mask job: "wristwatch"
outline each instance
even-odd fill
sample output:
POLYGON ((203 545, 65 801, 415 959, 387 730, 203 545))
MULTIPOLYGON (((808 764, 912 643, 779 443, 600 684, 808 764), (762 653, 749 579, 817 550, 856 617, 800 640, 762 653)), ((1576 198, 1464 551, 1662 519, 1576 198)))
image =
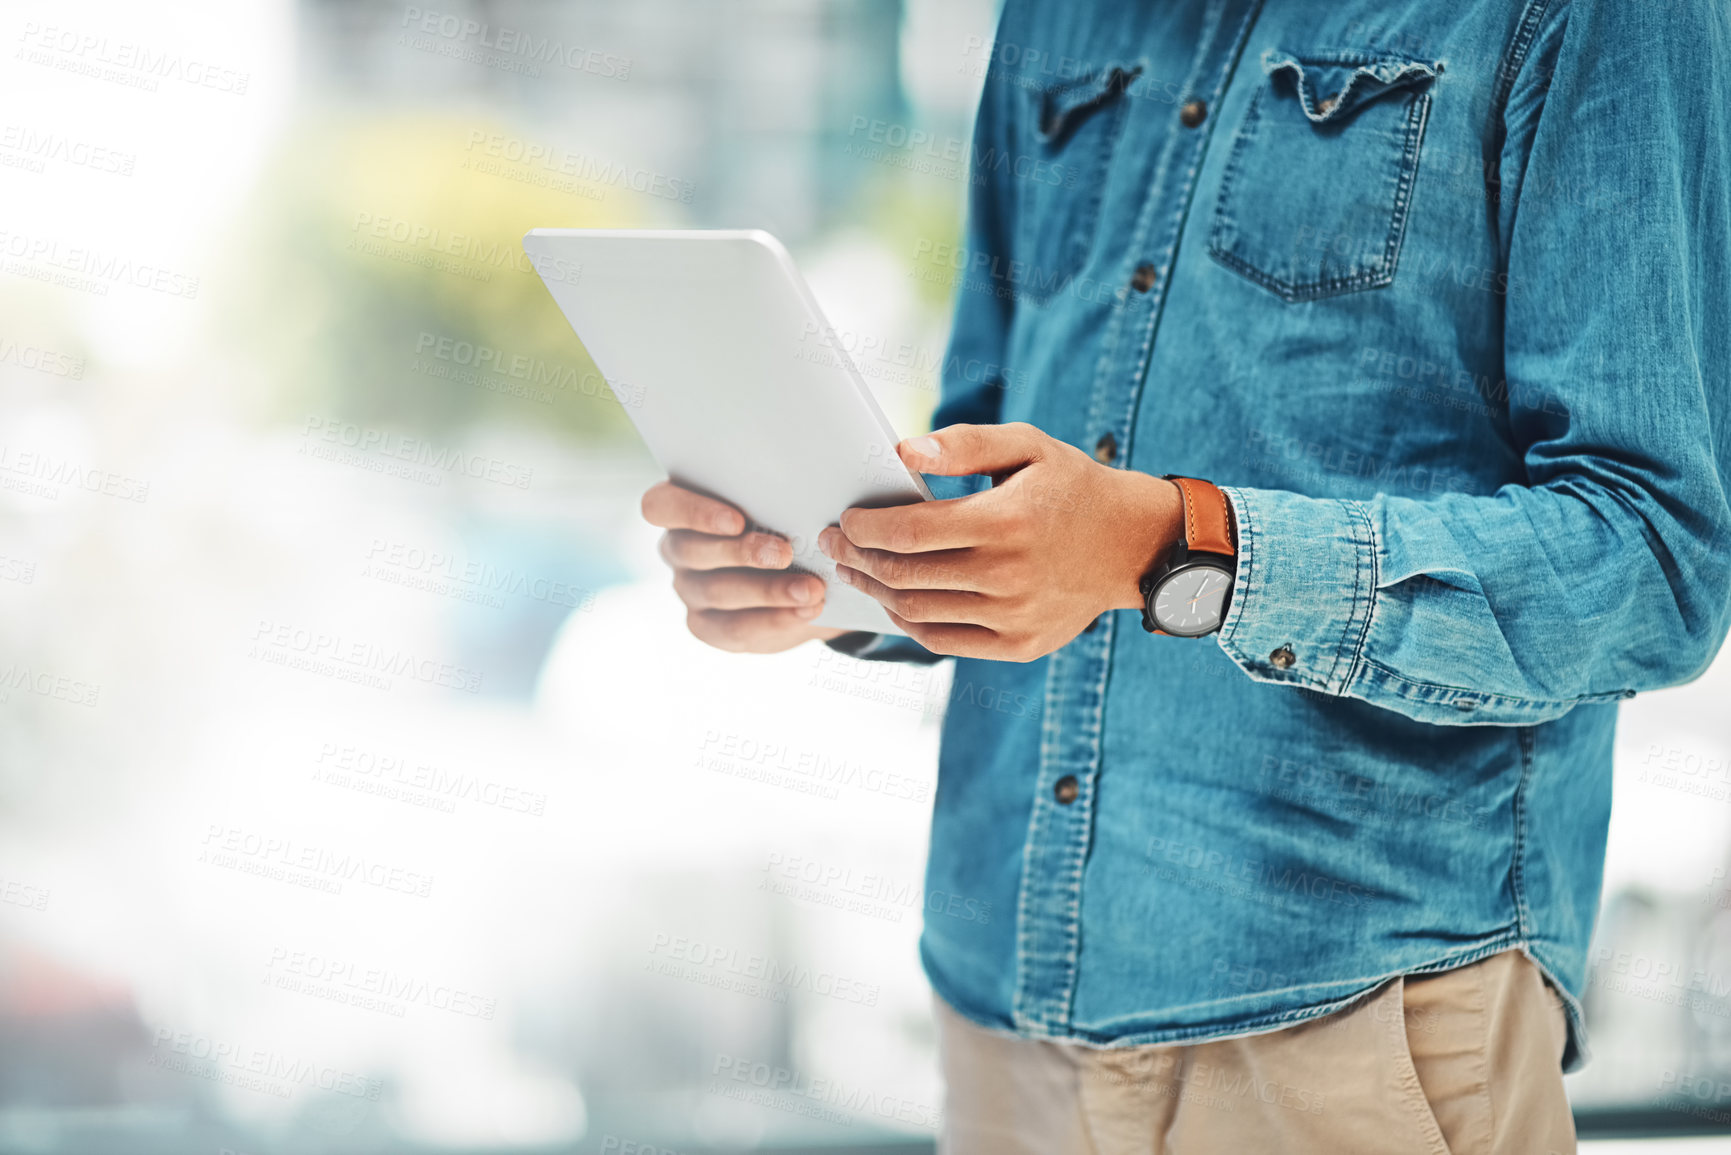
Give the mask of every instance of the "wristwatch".
POLYGON ((1219 488, 1207 481, 1174 475, 1163 475, 1179 487, 1183 510, 1183 534, 1140 579, 1139 588, 1143 598, 1143 627, 1149 632, 1182 637, 1198 637, 1220 630, 1229 606, 1236 573, 1235 527, 1229 501, 1219 488))

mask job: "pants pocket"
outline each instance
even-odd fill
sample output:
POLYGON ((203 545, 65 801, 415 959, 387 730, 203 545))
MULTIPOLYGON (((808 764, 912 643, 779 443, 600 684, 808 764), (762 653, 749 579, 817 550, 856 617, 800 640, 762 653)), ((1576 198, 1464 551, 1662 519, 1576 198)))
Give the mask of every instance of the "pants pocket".
POLYGON ((1419 1077, 1408 1034, 1408 1011, 1405 999, 1406 982, 1404 978, 1394 982, 1395 997, 1380 1001, 1377 1007, 1379 1026, 1384 1030, 1403 1106, 1409 1112, 1432 1155, 1452 1155, 1435 1110, 1419 1077))

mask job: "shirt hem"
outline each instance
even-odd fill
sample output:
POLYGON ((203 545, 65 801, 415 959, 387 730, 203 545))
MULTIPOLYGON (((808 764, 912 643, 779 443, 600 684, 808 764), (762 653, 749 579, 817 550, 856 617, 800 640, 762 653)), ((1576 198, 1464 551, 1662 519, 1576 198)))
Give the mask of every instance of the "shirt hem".
POLYGON ((924 970, 935 994, 962 1018, 985 1031, 1007 1037, 1044 1040, 1099 1050, 1125 1049, 1135 1047, 1218 1042, 1270 1033, 1330 1015, 1363 1000, 1394 978, 1453 970, 1510 949, 1519 949, 1540 971, 1562 998, 1569 1037, 1564 1064, 1565 1072, 1580 1068, 1588 1056, 1581 1005, 1542 958, 1534 953, 1534 942, 1514 934, 1506 934, 1466 950, 1445 954, 1429 961, 1362 980, 1347 995, 1292 1009, 1253 1016, 1229 1025, 1216 1024, 1137 1031, 1120 1034, 1074 1027, 1067 1031, 1024 1032, 987 1019, 965 1006, 928 960, 924 970))

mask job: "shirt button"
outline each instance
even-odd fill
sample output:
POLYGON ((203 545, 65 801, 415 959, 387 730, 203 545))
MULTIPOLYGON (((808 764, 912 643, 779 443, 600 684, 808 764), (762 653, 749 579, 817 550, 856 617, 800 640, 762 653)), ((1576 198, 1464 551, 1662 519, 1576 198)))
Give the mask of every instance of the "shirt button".
POLYGON ((1283 645, 1270 653, 1269 662, 1278 669, 1285 670, 1293 666, 1296 660, 1295 654, 1288 645, 1283 645))
POLYGON ((1115 459, 1117 448, 1115 436, 1111 432, 1107 432, 1100 437, 1094 449, 1094 455, 1098 461, 1104 464, 1109 464, 1115 459))
POLYGON ((1203 123, 1207 115, 1207 103, 1200 100, 1193 100, 1183 105, 1180 111, 1180 121, 1186 128, 1196 128, 1203 123))
POLYGON ((1139 292, 1146 293, 1154 286, 1156 278, 1156 270, 1153 264, 1140 264, 1135 270, 1131 282, 1132 287, 1139 292))
POLYGON ((1079 785, 1076 778, 1071 775, 1066 775, 1055 782, 1054 793, 1056 799, 1060 804, 1067 805, 1073 803, 1079 794, 1079 785))

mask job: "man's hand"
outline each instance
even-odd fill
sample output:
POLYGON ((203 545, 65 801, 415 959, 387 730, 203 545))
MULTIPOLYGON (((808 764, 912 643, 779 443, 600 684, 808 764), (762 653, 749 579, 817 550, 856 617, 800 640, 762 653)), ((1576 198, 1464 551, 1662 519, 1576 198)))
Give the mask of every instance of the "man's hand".
POLYGON ((848 631, 810 624, 822 609, 825 593, 823 581, 813 575, 782 572, 792 563, 791 545, 779 535, 759 532, 745 534, 745 516, 733 506, 664 481, 647 490, 642 500, 642 514, 651 524, 667 530, 660 543, 661 556, 674 568, 674 588, 688 609, 687 626, 695 637, 720 649, 739 652, 775 653, 809 640, 834 638, 848 631))
POLYGON ((819 547, 838 562, 838 575, 881 601, 899 627, 935 653, 1027 662, 1063 646, 1106 610, 1142 606, 1138 583, 1154 559, 1179 537, 1183 502, 1175 484, 1151 475, 1111 468, 1025 423, 1000 425, 955 425, 897 445, 903 461, 918 472, 945 475, 991 474, 994 488, 962 498, 878 509, 852 508, 820 536, 819 547))

